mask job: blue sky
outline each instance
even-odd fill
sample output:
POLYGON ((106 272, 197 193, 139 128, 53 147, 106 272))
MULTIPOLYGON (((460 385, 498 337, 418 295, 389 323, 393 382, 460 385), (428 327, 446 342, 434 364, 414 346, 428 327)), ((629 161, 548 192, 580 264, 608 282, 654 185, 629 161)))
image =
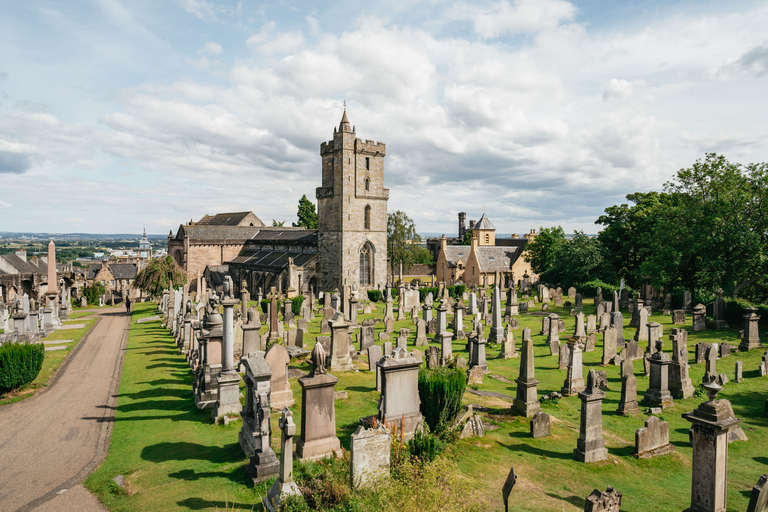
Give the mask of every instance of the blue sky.
POLYGON ((677 170, 714 151, 742 163, 768 161, 768 34, 768 5, 764 2, 623 2, 544 0, 469 2, 316 2, 118 1, 48 1, 0 2, 0 231, 97 232, 166 232, 183 222, 221 211, 253 210, 263 220, 295 220, 297 200, 320 185, 319 143, 330 139, 345 101, 360 138, 387 142, 386 184, 390 189, 389 210, 406 210, 421 232, 455 233, 458 210, 478 219, 484 209, 501 233, 520 233, 550 225, 596 233, 594 222, 605 207, 622 202, 626 193, 661 189, 677 170))

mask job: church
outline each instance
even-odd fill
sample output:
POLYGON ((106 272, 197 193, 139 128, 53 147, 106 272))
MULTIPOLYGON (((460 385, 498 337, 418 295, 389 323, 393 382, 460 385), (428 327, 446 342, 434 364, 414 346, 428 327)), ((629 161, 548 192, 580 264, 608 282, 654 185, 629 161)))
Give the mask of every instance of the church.
POLYGON ((191 291, 202 291, 204 278, 206 287, 221 286, 226 275, 230 275, 236 284, 244 283, 252 293, 260 287, 265 294, 272 285, 289 297, 310 292, 329 291, 348 285, 362 291, 384 288, 387 277, 387 203, 390 190, 384 187, 384 171, 385 143, 357 139, 355 127, 350 124, 345 110, 340 125, 334 128, 333 140, 321 143, 321 186, 316 189, 318 216, 318 230, 310 230, 300 227, 266 226, 253 212, 221 213, 179 226, 176 235, 169 233, 168 252, 187 274, 191 291))

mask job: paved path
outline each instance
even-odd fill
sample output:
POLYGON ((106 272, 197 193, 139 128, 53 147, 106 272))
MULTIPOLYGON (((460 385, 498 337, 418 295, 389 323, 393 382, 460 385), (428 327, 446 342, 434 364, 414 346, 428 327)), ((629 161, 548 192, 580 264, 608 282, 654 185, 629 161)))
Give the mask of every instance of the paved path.
POLYGON ((47 390, 29 399, 0 408, 0 511, 29 510, 42 505, 41 510, 79 510, 88 511, 107 510, 79 483, 95 469, 105 456, 108 447, 129 326, 129 321, 123 310, 114 309, 97 312, 99 320, 87 335, 80 341, 47 390), (76 508, 71 508, 73 498, 77 503, 76 508))

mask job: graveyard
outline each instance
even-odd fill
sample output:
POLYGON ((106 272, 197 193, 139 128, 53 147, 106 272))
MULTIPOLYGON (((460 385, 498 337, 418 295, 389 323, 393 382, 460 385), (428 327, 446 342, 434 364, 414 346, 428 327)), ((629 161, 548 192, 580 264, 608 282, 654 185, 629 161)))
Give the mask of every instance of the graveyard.
MULTIPOLYGON (((275 460, 254 469, 268 471, 266 478, 254 484, 252 467, 239 439, 245 427, 242 417, 258 406, 246 400, 264 379, 264 346, 270 337, 269 314, 257 330, 261 338, 236 380, 242 396, 214 423, 210 408, 197 409, 189 357, 197 342, 194 328, 187 332, 191 344, 184 345, 183 319, 198 320, 179 308, 177 336, 173 337, 173 307, 159 312, 156 302, 135 305, 109 452, 104 462, 84 483, 110 510, 209 509, 260 510, 276 478, 282 445, 293 446, 293 480, 320 510, 505 510, 501 491, 512 467, 518 479, 509 496, 510 510, 585 510, 585 500, 593 492, 613 488, 621 494, 621 506, 588 510, 686 510, 692 503, 693 451, 688 431, 713 394, 732 403, 732 413, 722 406, 717 414, 735 418, 727 435, 727 506, 723 510, 747 510, 753 489, 768 463, 762 447, 768 445, 764 347, 739 352, 739 331, 735 328, 693 328, 702 318, 693 307, 690 313, 639 310, 635 317, 650 330, 632 328, 633 313, 623 307, 622 330, 615 326, 602 333, 594 300, 582 299, 583 314, 570 315, 576 298, 566 290, 541 304, 535 286, 529 297, 519 291, 520 311, 503 320, 506 300, 493 312, 492 288, 487 288, 487 301, 474 301, 460 321, 465 333, 474 337, 469 352, 467 339, 453 339, 455 311, 435 300, 429 313, 443 326, 423 344, 421 330, 411 314, 396 314, 388 327, 385 302, 374 303, 371 313, 364 312, 363 298, 347 320, 339 312, 329 327, 348 336, 356 358, 326 349, 324 300, 315 300, 316 315, 307 321, 300 348, 283 369, 291 392, 272 390, 272 406, 267 436, 275 460), (373 488, 352 489, 349 479, 351 438, 373 431, 366 418, 380 413, 375 366, 368 359, 379 350, 361 350, 359 337, 373 319, 373 343, 385 354, 394 347, 394 356, 381 358, 380 365, 407 363, 408 368, 456 362, 469 377, 462 401, 470 428, 460 423, 456 428, 470 435, 450 441, 434 462, 398 469, 392 461, 392 476, 373 488), (337 447, 328 444, 325 460, 298 460, 314 445, 304 434, 303 386, 312 380, 332 381, 337 447), (519 372, 525 349, 533 356, 525 377, 519 372), (471 306, 478 308, 482 336, 477 336, 471 306), (720 385, 701 387, 704 376, 720 385), (681 360, 687 369, 669 372, 681 360), (390 327, 389 340, 378 339, 390 327), (530 329, 530 346, 522 341, 530 329), (692 419, 682 416, 697 410, 692 419)), ((239 315, 240 301, 225 298, 211 315, 227 325, 227 314, 239 315)), ((394 400, 405 408, 418 399, 418 388, 399 380, 402 394, 394 400)), ((281 312, 277 320, 286 334, 294 330, 281 312)), ((221 340, 231 335, 224 326, 221 340)), ((243 331, 252 322, 240 321, 243 331)), ((712 467, 696 474, 711 474, 712 467)))

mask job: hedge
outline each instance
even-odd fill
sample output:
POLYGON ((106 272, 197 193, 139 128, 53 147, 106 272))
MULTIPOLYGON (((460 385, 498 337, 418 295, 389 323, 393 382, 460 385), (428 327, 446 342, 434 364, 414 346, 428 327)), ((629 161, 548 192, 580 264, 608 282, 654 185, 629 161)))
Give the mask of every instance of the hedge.
POLYGON ((43 344, 13 344, 9 343, 0 347, 0 393, 5 393, 9 391, 26 385, 30 383, 37 377, 40 372, 45 355, 45 349, 43 344))
POLYGON ((418 386, 421 403, 420 408, 425 420, 429 427, 431 432, 438 434, 447 429, 456 418, 461 410, 461 402, 466 386, 466 376, 460 369, 442 368, 431 370, 420 368, 418 378, 418 386))
POLYGON ((379 290, 369 290, 367 291, 368 299, 372 302, 379 302, 382 298, 382 292, 379 290))

